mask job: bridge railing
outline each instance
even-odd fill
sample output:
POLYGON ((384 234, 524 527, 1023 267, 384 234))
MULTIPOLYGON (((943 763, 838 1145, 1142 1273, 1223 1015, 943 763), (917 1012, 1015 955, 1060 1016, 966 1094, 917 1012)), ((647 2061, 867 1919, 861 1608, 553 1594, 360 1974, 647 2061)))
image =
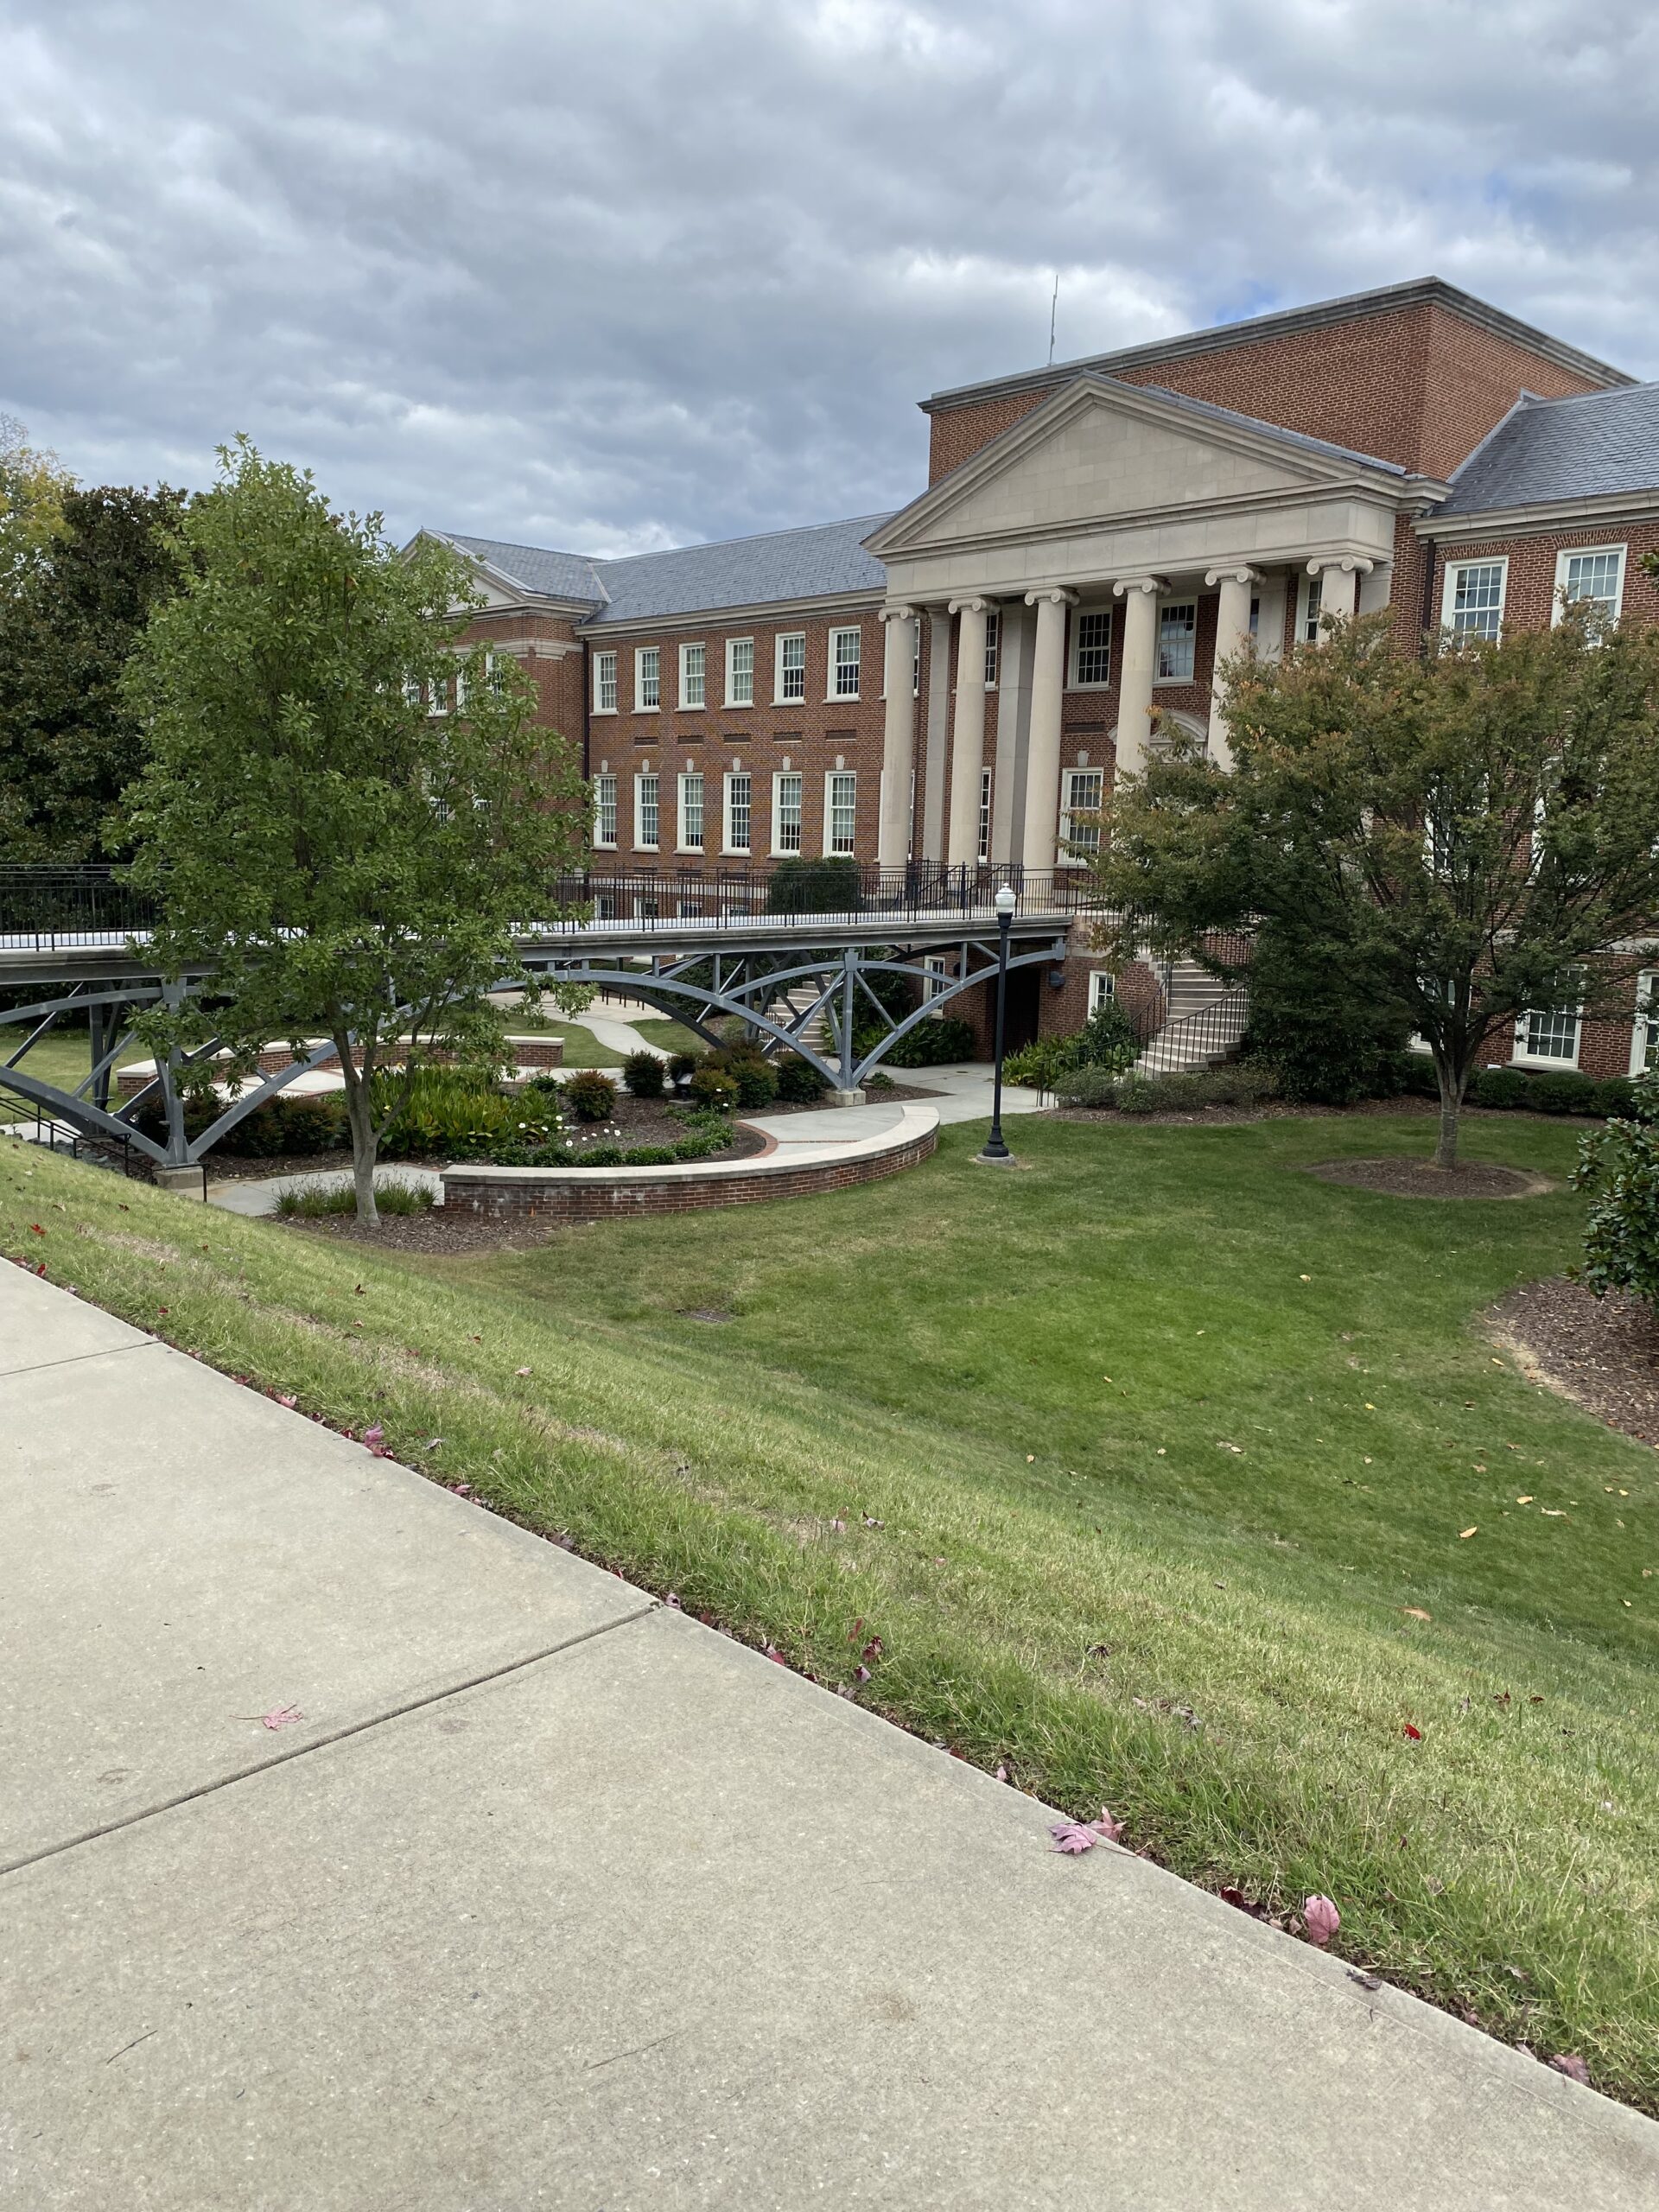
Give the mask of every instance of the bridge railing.
MULTIPOLYGON (((580 911, 595 922, 629 925, 820 916, 838 920, 891 918, 898 922, 951 916, 984 925, 994 918, 995 893, 1006 882, 1015 893, 1017 916, 1097 912, 1100 903, 1086 869, 1031 871, 1018 866, 912 864, 893 869, 836 857, 782 865, 611 867, 600 861, 549 882, 545 924, 526 921, 530 929, 571 927, 552 918, 580 911)), ((0 949, 41 950, 111 943, 149 931, 159 918, 155 899, 118 880, 111 867, 0 867, 0 949)))

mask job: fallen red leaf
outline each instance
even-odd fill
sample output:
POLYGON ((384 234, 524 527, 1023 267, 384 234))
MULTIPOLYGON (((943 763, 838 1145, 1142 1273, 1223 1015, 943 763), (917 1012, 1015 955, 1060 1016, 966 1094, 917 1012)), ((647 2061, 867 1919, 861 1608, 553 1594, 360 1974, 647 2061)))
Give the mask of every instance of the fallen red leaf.
POLYGON ((1402 1733, 1407 1739, 1413 1741, 1421 1741, 1423 1732, 1408 1721, 1403 1727, 1402 1733))
POLYGON ((1249 1898, 1236 1886, 1225 1885, 1217 1892, 1221 1899, 1235 1908, 1255 1918, 1262 1919, 1267 1916, 1267 1908, 1258 1902, 1249 1898))

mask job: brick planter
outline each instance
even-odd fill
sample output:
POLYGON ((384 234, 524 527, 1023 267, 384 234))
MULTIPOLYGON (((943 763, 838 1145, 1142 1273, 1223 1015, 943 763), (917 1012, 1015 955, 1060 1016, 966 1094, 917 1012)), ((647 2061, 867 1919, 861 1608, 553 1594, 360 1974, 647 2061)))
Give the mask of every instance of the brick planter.
POLYGON ((812 1159, 798 1159, 793 1147, 779 1148, 774 1140, 765 1153, 738 1162, 702 1161, 655 1168, 551 1169, 457 1165, 443 1169, 444 1207, 483 1217, 576 1222, 679 1212, 741 1204, 801 1197, 842 1189, 901 1173, 927 1159, 938 1143, 938 1118, 931 1107, 909 1104, 897 1127, 812 1159))

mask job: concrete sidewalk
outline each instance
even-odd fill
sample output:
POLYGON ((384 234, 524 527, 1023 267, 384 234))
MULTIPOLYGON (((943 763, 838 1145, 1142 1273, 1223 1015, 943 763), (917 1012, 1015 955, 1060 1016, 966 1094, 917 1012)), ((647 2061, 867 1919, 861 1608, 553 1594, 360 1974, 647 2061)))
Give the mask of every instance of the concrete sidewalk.
POLYGON ((143 2204, 148 2212, 629 2212, 635 2207, 1170 2208, 1534 2208, 1633 2212, 1659 2202, 1659 2129, 1448 2019, 1108 1847, 1073 1861, 1050 1853, 1043 1808, 588 1567, 9 1266, 0 1266, 0 1955, 5 2024, 0 2202, 19 2212, 143 2204))

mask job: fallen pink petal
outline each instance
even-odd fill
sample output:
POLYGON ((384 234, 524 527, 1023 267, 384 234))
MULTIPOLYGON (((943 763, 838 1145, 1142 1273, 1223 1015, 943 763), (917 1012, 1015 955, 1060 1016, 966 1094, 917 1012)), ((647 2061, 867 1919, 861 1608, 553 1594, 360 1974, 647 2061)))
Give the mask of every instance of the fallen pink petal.
POLYGON ((302 1720, 303 1713, 296 1704, 271 1709, 260 1717, 261 1725, 267 1729, 274 1732, 302 1720))
POLYGON ((1318 1947, 1325 1947, 1341 1926, 1341 1917, 1338 1908, 1332 1900, 1321 1895, 1313 1895, 1305 1899, 1303 1913, 1308 1940, 1318 1947))
POLYGON ((276 1402, 287 1409, 295 1409, 297 1406, 297 1396, 294 1394, 276 1394, 276 1402))
POLYGON ((1582 2056, 1573 2053, 1560 2053, 1552 2056, 1547 2063, 1550 2069, 1586 2086, 1589 2086, 1589 2073, 1586 2063, 1582 2056))

